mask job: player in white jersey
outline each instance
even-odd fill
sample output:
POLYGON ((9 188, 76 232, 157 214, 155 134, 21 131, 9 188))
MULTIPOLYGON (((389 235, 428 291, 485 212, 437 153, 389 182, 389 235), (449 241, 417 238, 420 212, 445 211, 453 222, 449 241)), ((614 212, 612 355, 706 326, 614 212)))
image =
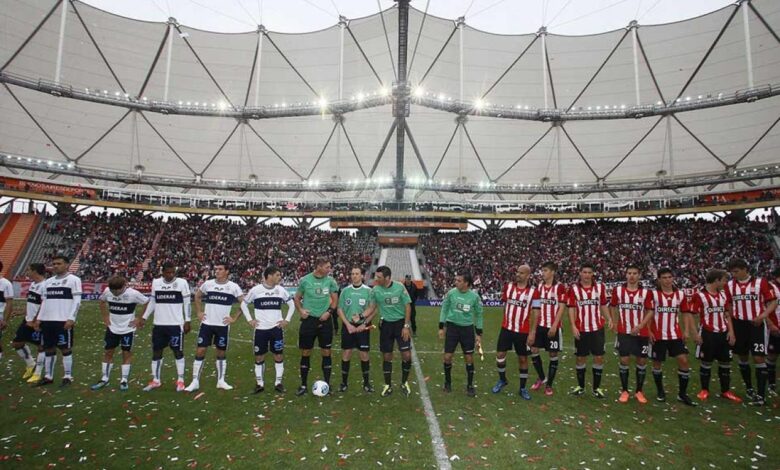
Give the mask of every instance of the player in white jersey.
MULTIPOLYGON (((0 276, 0 341, 2 338, 2 331, 6 328, 7 322, 13 316, 13 302, 14 296, 13 285, 4 277, 0 276)), ((0 345, 0 359, 2 358, 3 352, 1 342, 0 345)), ((3 264, 0 260, 0 272, 2 272, 3 264)))
POLYGON ((114 276, 108 280, 108 286, 100 296, 100 310, 106 329, 104 337, 104 357, 101 366, 101 380, 91 386, 91 390, 100 390, 108 384, 111 370, 113 366, 113 355, 116 348, 121 346, 122 356, 120 391, 127 391, 129 375, 132 361, 132 349, 136 327, 136 306, 145 305, 149 302, 149 298, 134 289, 127 286, 127 280, 121 276, 114 276))
POLYGON ((191 322, 190 287, 186 280, 176 277, 176 268, 171 262, 165 262, 162 266, 162 277, 154 280, 152 284, 152 295, 143 316, 136 321, 138 327, 142 328, 150 315, 155 313, 152 335, 152 372, 153 378, 143 390, 150 391, 161 386, 160 378, 163 360, 163 351, 165 347, 170 347, 174 354, 177 373, 176 389, 179 393, 185 389, 184 379, 185 365, 183 350, 183 335, 189 333, 191 328, 191 322))
POLYGON ((54 366, 56 361, 56 348, 61 350, 64 373, 61 386, 69 386, 72 382, 72 372, 73 360, 72 351, 74 335, 74 326, 81 302, 82 290, 81 280, 68 272, 70 261, 65 256, 57 255, 52 258, 52 268, 54 275, 45 281, 42 296, 42 304, 36 318, 36 328, 41 330, 43 347, 45 352, 44 377, 36 385, 43 386, 53 383, 54 366))
POLYGON ((216 349, 217 389, 232 390, 233 387, 228 384, 225 379, 227 362, 226 357, 226 351, 228 347, 230 326, 236 319, 229 314, 234 303, 243 301, 243 293, 241 289, 236 283, 229 280, 229 266, 223 262, 214 264, 214 272, 215 278, 206 281, 195 291, 195 308, 200 324, 195 358, 193 364, 193 375, 192 381, 184 391, 192 392, 198 389, 201 371, 207 348, 213 343, 216 349), (206 304, 204 313, 202 303, 206 304))
POLYGON ((11 346, 16 350, 17 354, 25 360, 26 368, 23 378, 29 383, 37 383, 41 378, 45 356, 41 343, 41 337, 40 332, 34 328, 34 321, 41 305, 46 271, 44 265, 40 263, 34 263, 29 265, 26 275, 32 280, 27 292, 26 307, 26 314, 17 328, 15 337, 11 346), (33 359, 27 343, 36 345, 37 350, 37 360, 33 359))
POLYGON ((761 406, 765 405, 767 379, 768 373, 765 361, 766 353, 766 319, 774 312, 777 305, 777 300, 766 279, 751 276, 748 263, 742 259, 733 259, 728 264, 728 269, 734 277, 727 283, 726 288, 732 299, 732 311, 735 341, 733 351, 739 358, 739 367, 745 386, 750 405, 761 406), (757 390, 753 389, 749 359, 751 354, 755 365, 756 382, 757 390))
POLYGON ((275 363, 275 390, 279 393, 284 393, 285 389, 282 382, 284 367, 283 363, 284 335, 283 330, 289 323, 296 309, 293 299, 285 288, 280 285, 282 275, 278 268, 272 266, 266 268, 263 273, 263 282, 250 290, 241 305, 242 314, 255 329, 254 338, 255 370, 256 384, 254 393, 260 393, 264 391, 265 354, 270 350, 273 355, 275 363), (288 307, 287 315, 282 318, 282 306, 285 302, 288 307), (252 305, 254 309, 254 320, 249 312, 248 305, 252 305))

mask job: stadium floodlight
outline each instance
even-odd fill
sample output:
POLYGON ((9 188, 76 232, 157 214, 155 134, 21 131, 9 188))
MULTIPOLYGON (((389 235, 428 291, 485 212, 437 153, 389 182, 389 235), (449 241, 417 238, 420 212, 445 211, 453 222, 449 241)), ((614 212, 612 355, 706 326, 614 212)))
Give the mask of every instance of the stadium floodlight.
POLYGON ((321 109, 323 109, 327 108, 328 104, 328 102, 326 98, 324 97, 320 97, 318 101, 318 104, 321 109))
POLYGON ((474 103, 474 105, 475 109, 480 110, 486 105, 482 99, 477 99, 474 103))
POLYGON ((420 86, 419 86, 415 88, 413 94, 414 92, 415 97, 419 98, 423 96, 425 92, 424 88, 420 86))
POLYGON ((356 99, 358 102, 362 102, 365 97, 364 93, 360 92, 356 94, 356 99))
POLYGON ((384 97, 389 96, 390 92, 390 89, 387 87, 382 87, 380 90, 380 95, 384 97))

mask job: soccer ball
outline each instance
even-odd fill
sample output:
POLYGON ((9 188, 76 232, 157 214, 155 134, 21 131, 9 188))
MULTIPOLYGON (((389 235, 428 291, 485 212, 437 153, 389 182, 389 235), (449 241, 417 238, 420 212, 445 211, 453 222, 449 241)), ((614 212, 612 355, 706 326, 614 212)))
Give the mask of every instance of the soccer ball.
POLYGON ((325 381, 317 380, 312 386, 312 394, 319 397, 323 397, 329 394, 329 385, 325 381))

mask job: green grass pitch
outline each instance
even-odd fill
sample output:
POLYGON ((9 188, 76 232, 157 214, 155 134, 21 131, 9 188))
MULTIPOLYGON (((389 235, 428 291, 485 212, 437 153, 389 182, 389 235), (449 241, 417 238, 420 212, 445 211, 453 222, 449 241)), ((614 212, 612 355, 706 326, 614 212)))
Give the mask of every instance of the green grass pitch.
MULTIPOLYGON (((174 392, 175 367, 171 353, 166 349, 162 388, 146 394, 140 390, 149 379, 151 326, 137 332, 130 392, 118 391, 118 353, 109 388, 94 393, 88 386, 99 379, 103 333, 96 302, 84 302, 76 329, 74 386, 60 391, 61 362, 58 358, 54 385, 40 390, 22 382, 23 363, 9 346, 19 319, 15 318, 3 334, 4 357, 0 366, 0 462, 4 468, 68 468, 85 465, 91 468, 256 468, 282 464, 289 468, 437 468, 415 373, 412 377, 413 396, 406 398, 397 392, 387 398, 361 392, 358 356, 353 357, 349 392, 322 398, 293 396, 298 383, 297 317, 286 332, 285 396, 268 391, 252 396, 254 378, 250 328, 241 317, 231 332, 227 377, 234 391, 217 391, 213 351, 208 352, 201 381, 202 397, 174 392)), ((608 350, 604 382, 609 398, 600 402, 588 395, 577 398, 565 394, 575 381, 571 336, 564 336, 565 348, 553 398, 536 391, 529 403, 516 396, 518 380, 514 356, 508 358, 510 385, 500 396, 489 392, 496 379, 494 351, 502 310, 493 307, 486 310, 484 360, 476 359, 477 398, 466 397, 463 358, 456 356, 453 372, 453 394, 442 393, 441 341, 437 339, 438 308, 419 308, 416 347, 452 468, 692 468, 780 468, 780 410, 777 398, 766 408, 757 409, 713 399, 693 410, 677 403, 657 404, 651 373, 645 382, 649 404, 618 404, 617 358, 608 350)), ((382 381, 377 333, 372 334, 372 379, 377 391, 382 381)), ((673 362, 667 362, 665 372, 667 392, 672 400, 678 386, 673 362)), ((186 338, 187 383, 190 379, 197 324, 186 338)), ((334 349, 332 387, 337 388, 340 381, 340 350, 334 349)), ((319 354, 314 352, 309 384, 321 377, 319 354)), ((699 391, 698 364, 693 360, 690 395, 699 391)), ((736 366, 731 378, 738 394, 744 397, 744 388, 736 366)), ((395 360, 394 383, 400 379, 400 361, 395 360)), ((273 367, 267 367, 266 381, 272 381, 273 367)))

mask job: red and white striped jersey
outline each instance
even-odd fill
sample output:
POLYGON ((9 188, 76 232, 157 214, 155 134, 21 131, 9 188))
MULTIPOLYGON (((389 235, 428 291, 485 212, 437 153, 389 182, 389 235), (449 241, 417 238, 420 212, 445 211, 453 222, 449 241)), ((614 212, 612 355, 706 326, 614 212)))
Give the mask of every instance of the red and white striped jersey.
POLYGON ((584 332, 588 332, 597 331, 603 328, 604 320, 599 307, 608 305, 605 286, 600 283, 595 283, 590 287, 587 288, 578 283, 571 286, 567 295, 567 300, 569 308, 576 308, 576 326, 579 331, 584 332))
MULTIPOLYGON (((780 302, 774 312, 769 315, 769 320, 776 326, 780 327, 780 302)), ((774 281, 770 282, 770 284, 776 299, 780 299, 780 284, 774 281)))
POLYGON ((524 288, 519 287, 513 283, 508 283, 504 288, 502 292, 502 299, 505 303, 505 310, 502 324, 502 328, 515 332, 522 333, 529 333, 530 327, 530 318, 532 308, 538 308, 539 292, 536 287, 528 285, 524 288))
MULTIPOLYGON (((540 296, 540 315, 538 325, 544 327, 550 328, 552 326, 560 304, 566 305, 566 287, 561 283, 554 283, 548 287, 543 283, 539 283, 538 289, 540 296)), ((562 325, 559 322, 559 327, 562 325)))
POLYGON ((766 303, 775 299, 775 295, 765 278, 756 277, 758 278, 750 278, 744 282, 740 282, 734 279, 728 281, 726 288, 732 299, 732 314, 736 319, 745 320, 752 320, 757 317, 763 312, 766 303))
POLYGON ((692 313, 700 316, 701 328, 708 331, 718 333, 728 331, 727 322, 725 316, 726 312, 731 306, 732 299, 726 290, 722 291, 716 294, 712 294, 704 288, 695 292, 689 305, 691 314, 692 313))
MULTIPOLYGON (((632 330, 640 324, 647 311, 653 309, 653 301, 649 290, 640 287, 636 290, 629 290, 626 285, 618 286, 613 290, 610 305, 617 308, 619 320, 618 325, 618 333, 630 334, 632 330)), ((645 337, 649 336, 650 331, 649 326, 640 330, 639 336, 645 337)))
POLYGON ((680 290, 674 289, 673 292, 667 294, 660 290, 653 291, 653 301, 655 308, 653 331, 656 340, 669 340, 682 339, 682 333, 678 321, 681 313, 690 311, 684 292, 680 290))

